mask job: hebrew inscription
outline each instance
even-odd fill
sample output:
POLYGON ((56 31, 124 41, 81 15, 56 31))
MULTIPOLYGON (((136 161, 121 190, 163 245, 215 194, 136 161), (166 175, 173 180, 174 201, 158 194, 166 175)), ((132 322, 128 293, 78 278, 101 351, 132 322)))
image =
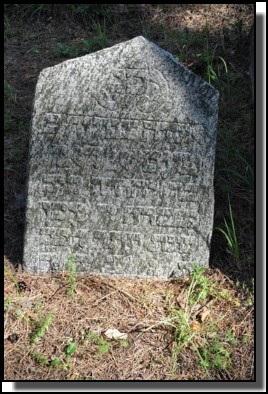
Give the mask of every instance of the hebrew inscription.
POLYGON ((37 84, 33 112, 29 160, 29 172, 24 255, 25 270, 40 273, 56 272, 65 269, 69 254, 76 255, 77 272, 132 277, 178 277, 188 273, 193 263, 207 267, 213 222, 214 200, 213 181, 218 99, 218 91, 186 69, 169 54, 141 36, 134 39, 80 58, 70 60, 42 71, 37 84))

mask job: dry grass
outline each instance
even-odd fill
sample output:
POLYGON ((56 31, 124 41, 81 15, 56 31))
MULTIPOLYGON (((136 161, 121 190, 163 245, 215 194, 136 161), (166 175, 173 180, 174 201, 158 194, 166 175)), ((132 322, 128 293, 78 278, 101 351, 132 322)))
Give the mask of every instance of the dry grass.
POLYGON ((211 348, 216 338, 218 345, 228 353, 228 357, 221 358, 222 366, 216 365, 213 359, 206 370, 201 367, 199 358, 191 342, 185 344, 180 351, 176 352, 176 345, 184 344, 175 335, 175 329, 167 323, 172 315, 186 308, 186 295, 191 283, 190 279, 172 281, 154 280, 113 279, 90 275, 78 276, 75 299, 67 295, 68 282, 66 272, 55 276, 40 276, 15 272, 10 266, 5 275, 5 302, 6 306, 4 335, 5 339, 5 380, 172 380, 201 380, 205 379, 240 380, 253 380, 253 307, 249 299, 249 295, 244 292, 237 294, 237 289, 231 281, 217 270, 208 270, 205 276, 212 284, 211 289, 205 300, 192 308, 189 319, 190 333, 195 335, 194 343, 198 343, 201 351, 204 346, 204 337, 211 348), (54 319, 43 336, 34 345, 31 339, 37 327, 51 311, 54 315, 54 319), (127 341, 122 342, 106 338, 104 332, 112 327, 128 335, 127 341), (52 366, 44 365, 33 356, 37 352, 50 360, 57 358, 63 362, 60 366, 52 366), (75 343, 78 349, 73 356, 66 360, 65 348, 70 343, 75 343), (96 334, 104 344, 104 350, 99 348, 99 342, 95 340, 86 340, 89 332, 96 334), (25 283, 21 291, 15 284, 15 278, 20 288, 25 283), (12 269, 14 277, 9 273, 12 269), (225 336, 228 331, 230 336, 225 336))

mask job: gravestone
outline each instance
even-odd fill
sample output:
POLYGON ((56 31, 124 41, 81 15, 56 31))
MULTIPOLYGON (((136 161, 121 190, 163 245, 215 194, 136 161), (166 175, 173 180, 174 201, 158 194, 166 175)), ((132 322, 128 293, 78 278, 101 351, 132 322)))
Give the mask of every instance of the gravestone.
POLYGON ((25 270, 40 273, 63 271, 70 255, 75 255, 77 272, 94 273, 127 277, 177 277, 188 273, 193 263, 203 266, 208 266, 214 207, 213 177, 218 103, 218 91, 178 63, 171 55, 140 35, 131 40, 82 57, 66 61, 53 67, 44 69, 39 76, 35 96, 31 132, 24 257, 25 270))

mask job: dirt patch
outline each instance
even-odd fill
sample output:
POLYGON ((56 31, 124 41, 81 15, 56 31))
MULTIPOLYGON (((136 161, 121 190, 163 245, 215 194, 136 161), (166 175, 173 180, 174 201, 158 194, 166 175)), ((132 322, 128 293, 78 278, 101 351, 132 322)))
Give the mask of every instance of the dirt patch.
POLYGON ((249 296, 244 293, 239 294, 231 282, 218 271, 209 270, 187 279, 173 281, 112 279, 89 275, 76 277, 73 294, 70 294, 70 281, 67 273, 54 276, 36 276, 13 271, 11 267, 6 264, 5 285, 5 379, 10 380, 184 380, 222 379, 226 380, 253 379, 253 309, 249 296), (106 334, 108 329, 118 329, 124 339, 109 338, 106 334), (75 346, 75 352, 69 356, 65 353, 70 345, 75 346), (199 296, 202 291, 206 291, 203 298, 199 296), (53 320, 45 323, 51 316, 53 320))

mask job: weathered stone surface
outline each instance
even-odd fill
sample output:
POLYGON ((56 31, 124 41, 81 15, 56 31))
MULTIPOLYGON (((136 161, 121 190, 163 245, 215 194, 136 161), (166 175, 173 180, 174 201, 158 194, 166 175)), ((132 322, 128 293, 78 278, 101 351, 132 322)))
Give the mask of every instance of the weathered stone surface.
POLYGON ((24 257, 25 269, 37 273, 54 272, 63 269, 70 254, 75 254, 78 272, 91 272, 129 277, 174 277, 187 273, 192 263, 208 266, 210 240, 212 231, 214 203, 213 179, 218 99, 218 92, 212 87, 181 65, 168 53, 144 38, 140 36, 131 40, 80 58, 69 60, 41 72, 36 89, 31 135, 24 257))

